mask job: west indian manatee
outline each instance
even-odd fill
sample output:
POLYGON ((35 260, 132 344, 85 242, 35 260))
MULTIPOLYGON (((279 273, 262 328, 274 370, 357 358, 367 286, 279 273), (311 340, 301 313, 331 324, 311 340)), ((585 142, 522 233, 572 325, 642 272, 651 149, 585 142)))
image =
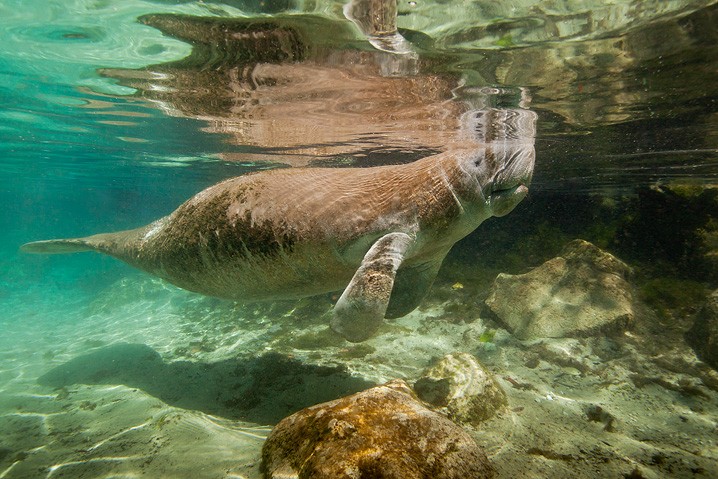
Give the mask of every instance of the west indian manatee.
POLYGON ((28 243, 21 247, 24 252, 49 254, 94 251, 107 254, 189 291, 233 300, 250 301, 298 298, 345 289, 334 308, 331 327, 350 341, 363 341, 373 334, 384 318, 400 317, 415 309, 430 287, 443 260, 453 244, 475 230, 486 218, 508 214, 527 194, 534 164, 533 138, 516 141, 504 140, 454 149, 407 164, 364 168, 293 168, 264 171, 225 180, 198 193, 166 217, 136 229, 72 239, 58 239, 28 243))

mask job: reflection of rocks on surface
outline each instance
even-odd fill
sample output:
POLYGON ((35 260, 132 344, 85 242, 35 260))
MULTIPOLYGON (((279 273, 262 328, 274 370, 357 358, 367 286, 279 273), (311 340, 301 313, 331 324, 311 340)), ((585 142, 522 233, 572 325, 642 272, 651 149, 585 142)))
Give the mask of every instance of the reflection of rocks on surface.
POLYGON ((613 330, 622 329, 633 320, 632 293, 626 278, 630 273, 630 267, 610 254, 583 240, 575 240, 568 244, 561 255, 522 275, 498 274, 486 303, 502 323, 518 337, 525 340, 541 337, 560 337, 589 334, 598 330, 613 330))
POLYGON ((506 394, 490 372, 475 359, 470 353, 456 353, 444 356, 439 362, 425 371, 421 378, 415 383, 415 390, 421 399, 435 406, 446 408, 451 418, 457 421, 475 424, 488 419, 507 406, 506 394))
POLYGON ((397 380, 351 396, 305 409, 285 419, 274 428, 263 447, 263 469, 267 478, 310 477, 315 479, 364 478, 405 479, 484 478, 493 477, 493 470, 484 453, 468 434, 443 416, 426 409, 416 398, 406 383, 397 380))
POLYGON ((709 364, 714 368, 718 369, 718 289, 711 294, 707 302, 696 316, 694 325, 686 334, 686 338, 695 351, 697 356, 703 361, 709 364))
POLYGON ((629 17, 608 12, 616 6, 601 5, 563 19, 567 23, 577 22, 566 30, 556 29, 555 17, 544 25, 535 21, 535 12, 530 14, 531 20, 522 22, 512 13, 504 26, 493 22, 482 28, 472 23, 472 32, 445 38, 444 42, 454 47, 459 45, 471 48, 465 41, 473 36, 477 43, 495 38, 495 47, 526 43, 524 48, 497 49, 493 73, 498 84, 513 84, 540 89, 534 104, 551 110, 573 125, 603 125, 657 115, 672 115, 701 108, 696 100, 715 92, 715 84, 707 85, 700 75, 679 75, 676 70, 689 59, 701 70, 715 68, 715 24, 718 11, 714 6, 697 10, 686 16, 686 12, 657 15, 640 7, 635 9, 634 27, 619 40, 603 31, 588 32, 584 29, 607 24, 597 19, 603 14, 611 15, 609 23, 629 17), (658 100, 654 97, 655 91, 682 91, 685 95, 679 102, 667 95, 658 100), (571 32, 583 37, 581 41, 556 42, 556 37, 571 32), (646 89, 647 69, 651 71, 651 89, 646 89), (526 28, 529 23, 539 31, 526 28), (528 32, 536 37, 526 38, 528 32), (677 89, 676 82, 684 82, 677 89), (650 102, 652 108, 644 108, 650 102))

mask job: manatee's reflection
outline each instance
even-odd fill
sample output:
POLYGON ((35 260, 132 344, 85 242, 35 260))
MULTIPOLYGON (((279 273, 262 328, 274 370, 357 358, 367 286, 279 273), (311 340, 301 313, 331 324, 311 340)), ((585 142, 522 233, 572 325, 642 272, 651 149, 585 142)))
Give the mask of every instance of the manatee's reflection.
POLYGON ((397 24, 397 0, 350 0, 344 7, 344 13, 347 18, 354 22, 365 35, 370 43, 379 50, 401 55, 406 55, 416 58, 411 46, 398 31, 397 24))
POLYGON ((140 20, 193 45, 192 55, 181 61, 149 67, 145 70, 105 71, 173 115, 203 119, 207 124, 206 131, 227 135, 234 148, 223 156, 226 160, 279 162, 296 166, 315 162, 324 163, 343 158, 366 164, 408 161, 452 148, 457 143, 488 140, 466 129, 466 114, 489 107, 519 106, 521 93, 515 93, 516 100, 504 101, 507 95, 493 95, 484 91, 469 91, 455 75, 430 73, 433 62, 408 55, 399 55, 366 47, 366 39, 358 38, 354 24, 308 16, 292 16, 258 20, 201 18, 187 16, 153 15, 140 20))

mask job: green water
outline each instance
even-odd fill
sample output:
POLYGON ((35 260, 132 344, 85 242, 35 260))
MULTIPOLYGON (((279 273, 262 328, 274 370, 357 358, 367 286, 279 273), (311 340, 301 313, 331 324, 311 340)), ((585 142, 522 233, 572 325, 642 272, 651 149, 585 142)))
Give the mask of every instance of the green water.
POLYGON ((504 477, 715 477, 718 473, 718 374, 683 339, 709 294, 718 287, 718 81, 718 4, 712 1, 572 2, 399 1, 396 25, 404 40, 402 53, 381 52, 343 12, 342 1, 230 1, 0 0, 0 323, 0 478, 63 477, 259 477, 259 451, 270 426, 294 411, 399 377, 413 383, 432 360, 455 351, 471 352, 493 371, 509 394, 510 412, 471 432, 504 477), (221 180, 261 169, 315 166, 356 167, 408 163, 481 133, 466 129, 465 118, 489 108, 536 112, 536 164, 529 196, 509 216, 490 220, 452 249, 426 302, 413 316, 390 323, 376 338, 354 346, 326 330, 333 295, 275 304, 237 304, 188 293, 98 254, 34 256, 17 251, 23 242, 135 228, 169 213, 193 194, 221 180), (617 256, 635 269, 631 284, 642 307, 636 327, 625 336, 520 342, 484 311, 483 303, 497 273, 524 273, 559 254, 565 243, 582 237, 617 256), (617 418, 618 431, 608 433, 586 418, 586 408, 597 404, 617 418), (517 389, 507 376, 534 389, 517 389))

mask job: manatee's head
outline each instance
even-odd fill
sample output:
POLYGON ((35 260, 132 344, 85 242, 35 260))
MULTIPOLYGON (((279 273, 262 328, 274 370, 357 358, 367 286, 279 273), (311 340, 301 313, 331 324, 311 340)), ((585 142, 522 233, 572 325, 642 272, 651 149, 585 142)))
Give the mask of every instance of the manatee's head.
MULTIPOLYGON (((486 153, 487 157, 500 158, 499 164, 494 166, 485 183, 483 191, 490 208, 492 216, 504 216, 513 210, 515 206, 526 197, 533 172, 535 157, 535 151, 533 145, 514 145, 505 149, 495 146, 489 146, 486 153)), ((493 160, 487 160, 489 166, 493 160)))
POLYGON ((458 160, 465 175, 465 182, 457 191, 462 198, 482 208, 483 216, 504 216, 513 210, 527 195, 533 172, 535 153, 532 143, 515 143, 510 145, 504 144, 491 144, 482 146, 460 155, 458 160))
POLYGON ((480 118, 479 127, 483 143, 467 152, 459 158, 461 168, 467 176, 469 187, 468 196, 488 209, 484 213, 488 216, 505 216, 527 195, 534 168, 535 156, 534 142, 536 114, 528 110, 489 110, 480 118))

